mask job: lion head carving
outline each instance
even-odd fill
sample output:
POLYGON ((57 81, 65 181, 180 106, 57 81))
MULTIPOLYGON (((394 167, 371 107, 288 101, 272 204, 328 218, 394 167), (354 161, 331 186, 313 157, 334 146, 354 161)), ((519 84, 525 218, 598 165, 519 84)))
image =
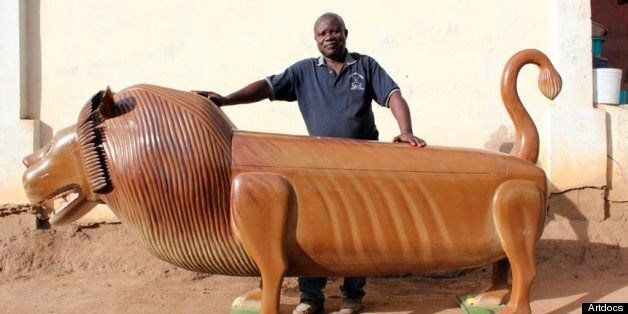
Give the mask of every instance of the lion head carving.
MULTIPOLYGON (((52 211, 51 224, 60 225, 69 223, 81 217, 98 203, 120 200, 122 190, 131 189, 131 193, 145 193, 147 198, 163 196, 160 186, 175 176, 194 175, 186 172, 194 166, 214 168, 215 160, 229 158, 230 135, 233 125, 220 110, 194 94, 148 85, 136 85, 115 94, 108 88, 95 94, 82 108, 76 125, 59 130, 47 145, 24 158, 23 162, 27 168, 23 178, 24 188, 31 202, 40 204, 46 201, 64 198, 67 202, 52 211), (212 147, 220 146, 218 155, 202 156, 206 145, 191 137, 202 137, 212 147), (195 157, 192 164, 172 164, 171 160, 177 158, 175 150, 181 155, 186 154, 195 157), (157 164, 145 165, 156 158, 165 157, 157 164), (200 129, 211 129, 206 136, 200 129), (207 127, 188 125, 199 123, 207 127)), ((184 184, 185 188, 195 189, 195 184, 184 184)))
POLYGON ((109 108, 115 103, 112 91, 108 88, 93 96, 87 104, 83 107, 77 124, 60 130, 47 145, 27 156, 23 160, 24 165, 28 168, 23 177, 24 187, 31 202, 38 203, 61 198, 65 200, 58 209, 48 208, 52 214, 50 218, 51 223, 58 225, 66 224, 80 218, 92 209, 100 200, 98 192, 104 190, 109 184, 102 146, 102 133, 96 126, 104 117, 102 113, 95 112, 95 108, 109 108))
POLYGON ((31 202, 40 204, 51 199, 68 198, 58 209, 54 209, 49 221, 55 225, 68 224, 84 215, 98 203, 105 203, 131 232, 151 253, 164 260, 184 268, 199 271, 228 274, 254 274, 256 266, 246 258, 242 247, 230 236, 229 203, 232 124, 223 112, 204 98, 191 93, 150 85, 135 85, 114 94, 108 89, 93 96, 82 109, 76 125, 59 131, 47 146, 24 158, 24 163, 28 168, 23 177, 24 187, 31 202), (195 256, 189 255, 191 243, 200 249, 195 256), (247 260, 244 266, 232 267, 227 265, 238 265, 247 260))

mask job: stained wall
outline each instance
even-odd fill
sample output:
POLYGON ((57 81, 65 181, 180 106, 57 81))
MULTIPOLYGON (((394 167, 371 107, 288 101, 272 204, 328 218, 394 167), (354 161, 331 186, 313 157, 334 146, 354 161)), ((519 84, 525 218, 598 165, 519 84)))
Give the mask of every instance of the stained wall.
MULTIPOLYGON (((548 54, 563 77, 563 93, 555 101, 545 100, 536 87, 538 69, 528 65, 520 74, 519 93, 540 131, 541 143, 540 165, 546 170, 554 193, 585 186, 604 187, 607 180, 605 112, 591 107, 590 4, 585 0, 477 1, 333 1, 301 2, 272 0, 260 2, 246 1, 124 1, 120 0, 85 2, 67 0, 49 1, 25 0, 20 31, 25 42, 19 62, 28 83, 17 90, 28 98, 21 107, 15 101, 0 105, 14 111, 17 105, 24 113, 11 118, 12 123, 23 118, 35 119, 40 131, 31 135, 26 150, 47 142, 55 131, 75 122, 79 109, 91 95, 109 85, 114 91, 138 83, 151 83, 184 90, 201 89, 229 93, 252 81, 280 72, 296 61, 318 55, 312 33, 313 22, 322 12, 333 11, 343 16, 349 30, 348 45, 350 50, 373 56, 397 82, 410 105, 415 133, 432 145, 463 147, 508 151, 514 138, 514 130, 500 99, 499 86, 502 68, 509 57, 521 49, 536 48, 548 54)), ((240 129, 278 133, 307 134, 296 103, 262 101, 256 104, 225 108, 226 112, 240 129)), ((399 131, 389 109, 374 106, 381 139, 388 142, 399 131)), ((25 152, 17 151, 10 157, 0 157, 2 167, 7 186, 19 187, 20 157, 25 152)), ((0 202, 25 201, 18 188, 10 191, 3 187, 0 202)), ((6 134, 27 134, 31 131, 8 124, 6 134)))

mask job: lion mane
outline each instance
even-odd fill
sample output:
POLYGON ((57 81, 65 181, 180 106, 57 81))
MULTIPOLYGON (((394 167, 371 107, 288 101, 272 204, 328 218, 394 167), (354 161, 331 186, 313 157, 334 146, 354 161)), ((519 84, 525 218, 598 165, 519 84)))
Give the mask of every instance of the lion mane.
POLYGON ((233 234, 229 212, 231 141, 234 126, 221 110, 202 97, 190 93, 149 85, 136 85, 114 94, 115 105, 98 104, 99 94, 86 104, 81 112, 77 132, 91 187, 96 191, 101 191, 101 198, 140 242, 156 257, 189 270, 229 275, 252 276, 260 274, 255 265, 233 234))

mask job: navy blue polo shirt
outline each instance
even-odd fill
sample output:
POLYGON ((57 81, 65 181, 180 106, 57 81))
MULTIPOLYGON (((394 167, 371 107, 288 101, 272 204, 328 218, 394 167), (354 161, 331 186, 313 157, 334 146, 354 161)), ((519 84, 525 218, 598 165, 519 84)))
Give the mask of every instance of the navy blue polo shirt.
POLYGON ((371 104, 374 99, 379 105, 388 107, 389 98, 395 92, 399 92, 399 87, 378 63, 371 57, 354 53, 346 53, 345 62, 338 74, 326 65, 323 57, 304 59, 287 68, 283 73, 267 77, 266 80, 271 90, 271 100, 297 101, 309 134, 315 136, 335 137, 372 140, 377 140, 379 133, 376 127, 371 104))

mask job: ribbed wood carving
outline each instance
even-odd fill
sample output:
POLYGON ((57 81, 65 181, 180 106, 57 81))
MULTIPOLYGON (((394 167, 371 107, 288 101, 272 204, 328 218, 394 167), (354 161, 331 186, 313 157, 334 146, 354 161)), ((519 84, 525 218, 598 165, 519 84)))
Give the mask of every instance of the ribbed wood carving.
POLYGON ((317 276, 372 275, 465 268, 494 263, 492 287, 476 295, 477 304, 503 301, 507 293, 508 261, 513 266, 513 293, 504 312, 529 313, 529 289, 535 275, 534 248, 543 228, 547 188, 545 173, 534 164, 538 157, 539 137, 534 123, 521 103, 516 88, 517 74, 525 64, 532 63, 540 66, 539 87, 548 98, 557 97, 562 80, 545 55, 537 50, 525 50, 512 57, 506 66, 502 79, 502 98, 515 126, 516 137, 512 154, 432 146, 422 149, 402 144, 270 134, 237 131, 221 110, 206 99, 195 94, 149 85, 136 85, 114 94, 108 89, 95 95, 81 110, 77 127, 61 130, 47 147, 25 158, 24 186, 32 202, 38 203, 72 194, 78 195, 51 217, 53 223, 69 223, 90 210, 97 202, 106 203, 136 238, 155 256, 186 269, 210 273, 243 276, 262 276, 264 287, 261 293, 249 293, 248 298, 261 297, 263 313, 277 313, 281 283, 285 275, 317 276))

